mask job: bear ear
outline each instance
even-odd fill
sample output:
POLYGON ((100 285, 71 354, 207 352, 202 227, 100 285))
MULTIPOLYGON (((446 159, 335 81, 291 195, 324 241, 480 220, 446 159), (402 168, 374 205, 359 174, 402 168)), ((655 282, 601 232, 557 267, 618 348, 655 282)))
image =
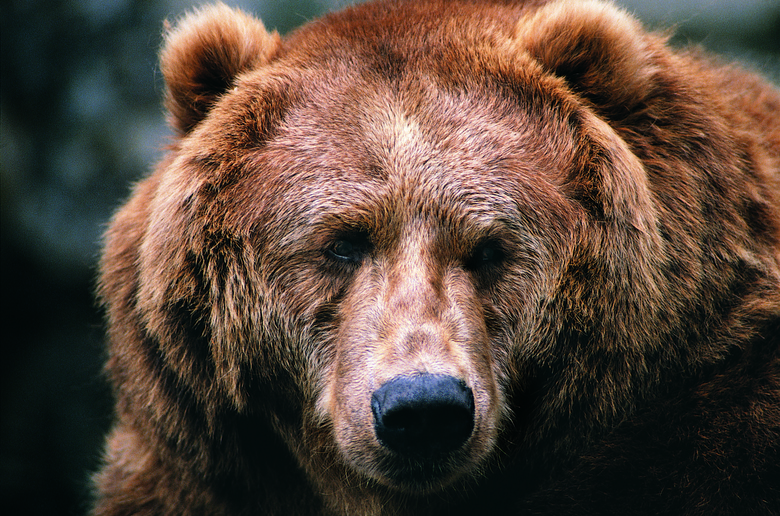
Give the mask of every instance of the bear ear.
POLYGON ((593 0, 581 2, 557 0, 542 7, 519 20, 515 35, 518 43, 548 71, 564 79, 575 92, 590 101, 603 116, 619 118, 630 113, 653 93, 653 78, 659 69, 653 56, 666 40, 648 34, 634 18, 611 4, 593 0))
POLYGON ((166 22, 166 34, 160 57, 161 68, 167 87, 166 105, 174 127, 186 134, 204 118, 217 99, 230 88, 238 75, 269 62, 281 43, 277 32, 268 33, 260 20, 220 3, 200 9, 188 15, 172 28, 166 22))

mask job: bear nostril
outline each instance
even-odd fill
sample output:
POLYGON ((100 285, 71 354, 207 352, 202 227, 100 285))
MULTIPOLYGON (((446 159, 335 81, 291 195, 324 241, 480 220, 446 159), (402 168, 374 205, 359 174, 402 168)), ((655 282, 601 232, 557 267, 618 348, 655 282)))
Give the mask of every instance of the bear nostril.
POLYGON ((453 377, 442 375, 423 374, 394 378, 383 385, 372 394, 372 409, 374 416, 376 437, 382 445, 400 454, 410 456, 429 456, 451 452, 463 445, 471 435, 474 424, 474 404, 472 391, 464 382, 453 377))

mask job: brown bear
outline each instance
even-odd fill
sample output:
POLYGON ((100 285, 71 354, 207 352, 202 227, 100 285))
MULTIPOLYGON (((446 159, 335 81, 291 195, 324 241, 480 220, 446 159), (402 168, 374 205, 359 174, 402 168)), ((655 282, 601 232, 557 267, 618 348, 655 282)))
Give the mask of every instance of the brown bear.
POLYGON ((203 8, 169 29, 160 58, 175 141, 153 174, 141 182, 108 228, 99 284, 111 334, 107 370, 117 398, 116 421, 97 482, 96 515, 170 515, 779 514, 780 500, 780 92, 756 76, 692 50, 676 50, 609 3, 565 1, 379 0, 326 16, 282 39, 254 18, 222 5, 203 8))

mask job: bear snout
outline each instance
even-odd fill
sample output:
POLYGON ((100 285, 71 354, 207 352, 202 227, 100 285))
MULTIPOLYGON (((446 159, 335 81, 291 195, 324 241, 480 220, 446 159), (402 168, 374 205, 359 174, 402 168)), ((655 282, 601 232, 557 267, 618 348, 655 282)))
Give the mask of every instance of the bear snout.
POLYGON ((445 454, 456 450, 465 444, 471 436, 474 425, 475 408, 472 390, 463 381, 448 375, 422 374, 411 376, 401 376, 388 381, 373 393, 371 403, 377 440, 386 448, 403 456, 428 458, 445 454))

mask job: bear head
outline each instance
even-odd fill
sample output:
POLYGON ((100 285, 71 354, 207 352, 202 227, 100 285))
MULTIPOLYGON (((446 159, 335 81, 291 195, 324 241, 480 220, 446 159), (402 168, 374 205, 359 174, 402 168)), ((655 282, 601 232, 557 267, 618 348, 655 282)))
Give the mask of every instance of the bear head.
MULTIPOLYGON (((102 266, 101 295, 108 308, 112 344, 108 369, 117 390, 119 422, 152 442, 146 446, 209 479, 258 469, 267 455, 261 436, 274 435, 311 482, 335 496, 347 484, 365 492, 427 493, 471 481, 513 460, 536 472, 558 463, 675 378, 716 360, 727 351, 714 335, 722 328, 712 316, 738 275, 777 269, 763 257, 777 239, 776 227, 720 256, 704 253, 697 241, 733 238, 747 225, 744 214, 730 211, 714 222, 705 215, 721 191, 708 180, 730 167, 727 138, 692 92, 660 37, 647 34, 626 14, 607 4, 428 2, 373 3, 328 16, 282 39, 245 14, 221 5, 199 9, 168 30, 161 59, 174 142, 154 174, 141 183, 110 226, 102 266), (637 135, 646 130, 665 145, 645 145, 637 135)), ((759 191, 750 202, 756 217, 770 209, 759 191)))

